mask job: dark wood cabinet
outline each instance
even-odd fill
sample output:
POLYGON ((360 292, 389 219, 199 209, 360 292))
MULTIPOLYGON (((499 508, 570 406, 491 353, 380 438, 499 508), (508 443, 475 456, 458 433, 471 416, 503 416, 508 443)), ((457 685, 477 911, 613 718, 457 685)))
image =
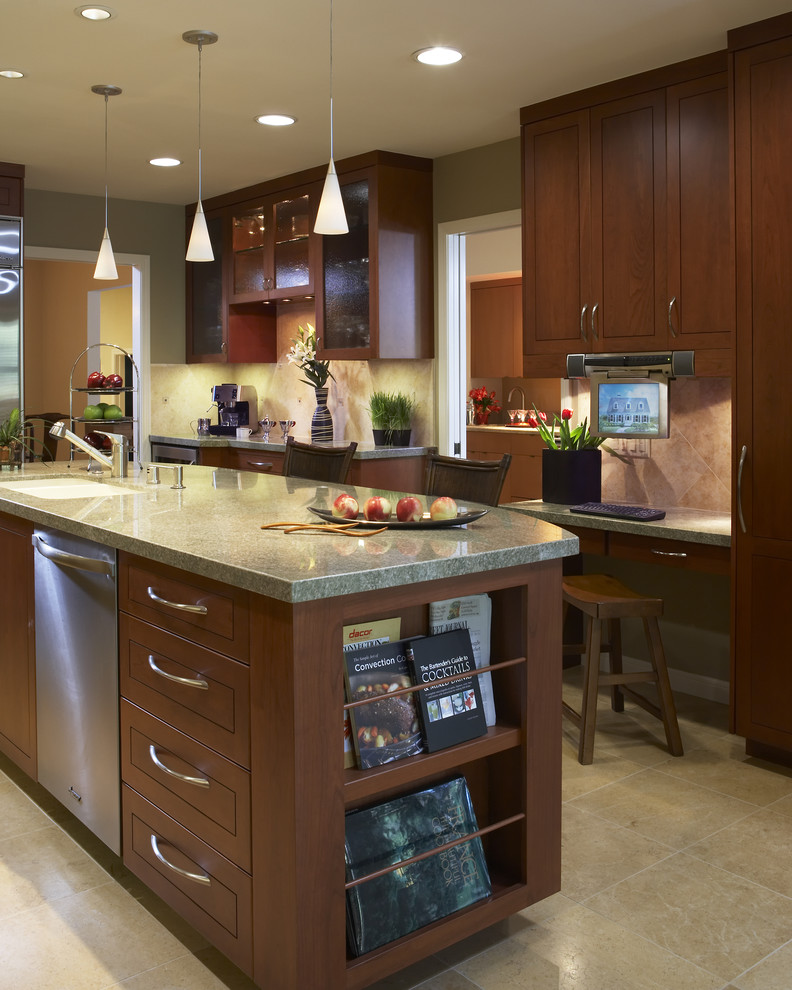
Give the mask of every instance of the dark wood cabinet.
POLYGON ((734 524, 733 637, 734 676, 733 697, 736 731, 748 740, 748 751, 761 755, 766 749, 786 753, 786 761, 792 760, 792 668, 789 663, 786 611, 792 580, 792 518, 789 512, 789 465, 792 458, 792 424, 783 411, 789 382, 785 359, 789 344, 789 315, 792 310, 792 238, 792 174, 788 166, 792 152, 792 15, 784 16, 729 33, 734 62, 734 124, 737 266, 737 321, 736 390, 734 416, 734 524))
POLYGON ((37 775, 35 677, 34 606, 32 526, 23 520, 0 514, 0 558, 4 562, 0 572, 0 593, 4 606, 3 630, 0 639, 0 750, 35 780, 37 775))
POLYGON ((24 177, 25 169, 23 165, 0 162, 0 216, 22 217, 24 206, 24 177))
POLYGON ((522 277, 508 277, 493 279, 471 280, 469 284, 470 296, 470 321, 471 377, 478 378, 522 377, 522 277))
POLYGON ((687 348, 697 349, 697 373, 728 374, 731 366, 729 348, 734 326, 734 260, 729 165, 728 102, 724 53, 717 53, 522 110, 523 188, 524 374, 563 376, 567 352, 645 351, 687 348))
POLYGON ((497 460, 505 453, 510 453, 512 458, 500 497, 500 504, 506 504, 510 502, 541 498, 541 452, 545 444, 536 432, 530 432, 515 428, 511 431, 481 429, 467 429, 467 457, 472 459, 487 460, 497 460))
POLYGON ((350 230, 347 234, 322 237, 321 275, 317 283, 316 320, 320 359, 432 358, 434 345, 433 316, 432 162, 426 159, 377 152, 336 164, 350 230))

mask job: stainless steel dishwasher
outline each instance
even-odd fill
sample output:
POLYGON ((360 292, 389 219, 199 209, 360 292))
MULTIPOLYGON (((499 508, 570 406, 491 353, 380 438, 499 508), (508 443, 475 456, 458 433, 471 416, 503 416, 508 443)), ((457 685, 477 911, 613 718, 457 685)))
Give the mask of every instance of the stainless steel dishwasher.
POLYGON ((54 530, 37 526, 34 531, 37 728, 39 782, 111 849, 120 854, 120 812, 116 560, 115 551, 96 543, 54 530))

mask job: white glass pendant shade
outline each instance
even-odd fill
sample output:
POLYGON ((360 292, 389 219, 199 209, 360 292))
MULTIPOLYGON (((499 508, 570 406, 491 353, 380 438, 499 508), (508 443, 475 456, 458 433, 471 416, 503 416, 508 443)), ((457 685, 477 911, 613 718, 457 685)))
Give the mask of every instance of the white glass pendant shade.
POLYGON ((111 241, 107 227, 105 227, 94 273, 93 278, 100 280, 114 280, 118 278, 118 275, 113 253, 111 241))
POLYGON ((342 234, 347 233, 349 229, 338 179, 333 160, 331 158, 329 165, 314 227, 315 232, 321 234, 342 234))
POLYGON ((200 200, 197 206, 186 256, 186 261, 197 262, 210 262, 214 260, 214 256, 205 216, 200 200))

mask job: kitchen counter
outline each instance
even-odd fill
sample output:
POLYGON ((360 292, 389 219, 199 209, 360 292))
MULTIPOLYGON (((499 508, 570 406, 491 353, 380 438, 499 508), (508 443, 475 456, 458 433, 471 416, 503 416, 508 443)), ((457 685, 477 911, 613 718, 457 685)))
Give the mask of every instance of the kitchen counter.
MULTIPOLYGON (((151 443, 170 444, 194 449, 229 448, 260 451, 285 452, 285 442, 274 439, 265 442, 260 435, 254 434, 248 439, 242 441, 234 436, 218 436, 198 437, 191 433, 187 434, 159 435, 152 434, 149 438, 151 443)), ((353 459, 362 460, 421 457, 426 455, 430 447, 376 447, 373 442, 359 442, 353 459)), ((294 437, 301 442, 310 442, 310 437, 294 437)), ((331 444, 335 447, 347 446, 349 441, 331 444)))
MULTIPOLYGON (((525 565, 577 553, 577 538, 527 514, 492 507, 482 519, 466 527, 392 530, 362 539, 323 534, 285 536, 281 531, 261 531, 261 524, 278 521, 319 521, 307 506, 329 507, 340 488, 300 479, 197 466, 183 467, 184 490, 172 490, 169 469, 162 465, 160 485, 148 485, 143 471, 127 479, 102 479, 111 491, 99 497, 48 499, 14 490, 26 480, 72 476, 96 484, 82 467, 56 472, 43 465, 26 465, 20 470, 0 475, 0 511, 62 530, 122 550, 286 602, 303 602, 525 565)), ((344 489, 355 493, 361 505, 376 490, 346 485, 344 489)))
POLYGON ((662 539, 677 540, 714 546, 731 547, 731 515, 726 513, 680 507, 655 506, 666 510, 666 518, 649 522, 602 516, 593 516, 570 512, 569 506, 544 502, 540 500, 512 502, 508 508, 562 527, 572 527, 625 533, 662 539))

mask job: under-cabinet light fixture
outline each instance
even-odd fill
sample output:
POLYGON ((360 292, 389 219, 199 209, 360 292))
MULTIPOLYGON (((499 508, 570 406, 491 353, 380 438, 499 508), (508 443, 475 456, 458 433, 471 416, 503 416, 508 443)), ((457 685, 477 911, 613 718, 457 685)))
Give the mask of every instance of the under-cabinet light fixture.
POLYGON ((330 0, 329 88, 330 94, 330 160, 323 190, 317 213, 314 229, 315 233, 326 234, 346 234, 349 229, 334 162, 333 137, 333 0, 330 0))
POLYGON ((91 87, 93 93, 104 96, 105 106, 104 144, 105 178, 105 222, 103 235, 93 277, 98 280, 116 280, 118 276, 108 229, 108 102, 110 96, 119 95, 122 91, 118 86, 100 84, 91 87))
POLYGON ((183 41, 198 46, 198 200, 190 239, 185 260, 195 262, 210 262, 214 260, 214 256, 202 204, 202 167, 201 134, 202 60, 203 44, 213 44, 217 42, 219 36, 213 32, 196 30, 186 32, 182 35, 183 41))

